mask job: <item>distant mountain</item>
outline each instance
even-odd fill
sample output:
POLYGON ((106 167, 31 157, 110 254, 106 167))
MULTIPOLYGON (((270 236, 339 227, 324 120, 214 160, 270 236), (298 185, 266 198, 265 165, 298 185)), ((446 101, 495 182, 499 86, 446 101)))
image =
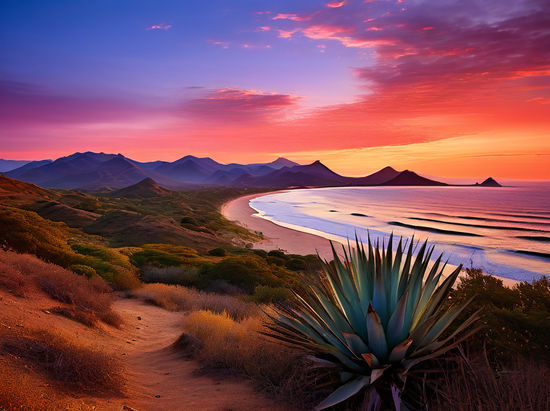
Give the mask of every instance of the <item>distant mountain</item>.
POLYGON ((189 183, 203 183, 216 171, 222 168, 222 165, 209 158, 199 158, 192 156, 186 156, 172 163, 163 164, 155 168, 154 171, 159 174, 169 177, 175 180, 182 181, 189 183))
MULTIPOLYGON (((388 166, 370 175, 363 177, 347 177, 334 172, 319 161, 306 165, 301 165, 281 157, 268 163, 239 164, 235 163, 225 164, 219 163, 208 157, 185 156, 173 162, 160 161, 140 162, 128 158, 120 154, 112 154, 88 152, 79 152, 53 161, 49 160, 27 163, 20 167, 4 173, 8 177, 50 188, 58 188, 92 190, 117 190, 134 186, 130 191, 121 194, 138 196, 160 195, 162 190, 206 186, 259 187, 278 188, 301 187, 358 186, 374 186, 378 185, 397 186, 444 186, 448 184, 426 178, 408 170, 400 172, 388 166)), ((490 177, 478 186, 493 187, 501 186, 490 177)))
POLYGON ((358 185, 379 185, 391 180, 399 175, 401 173, 389 166, 388 166, 370 175, 365 177, 355 178, 352 183, 358 185))
POLYGON ((36 167, 28 168, 29 164, 4 174, 7 176, 49 188, 73 188, 95 190, 106 187, 121 188, 134 184, 148 177, 157 177, 160 182, 167 184, 178 184, 178 182, 161 176, 146 168, 139 167, 131 160, 120 154, 111 154, 87 152, 85 153, 76 153, 36 167))
POLYGON ((17 168, 13 169, 9 171, 11 177, 13 178, 17 178, 24 174, 30 170, 40 167, 44 165, 52 163, 52 160, 47 160, 31 161, 17 168))
POLYGON ((489 177, 480 184, 481 183, 476 183, 476 186, 489 187, 501 187, 503 186, 491 177, 489 177))
POLYGON ((110 196, 114 197, 137 198, 148 198, 153 197, 164 196, 170 194, 170 191, 164 188, 159 185, 152 179, 148 177, 137 183, 133 185, 109 193, 110 196))
POLYGON ((400 173, 395 177, 386 182, 379 184, 385 186, 447 186, 448 184, 429 179, 421 176, 412 171, 406 170, 400 173))
POLYGON ((240 177, 233 182, 233 185, 238 186, 275 187, 315 186, 346 185, 346 178, 339 175, 328 168, 319 161, 307 165, 301 165, 290 167, 284 167, 263 176, 254 176, 247 174, 240 177))
POLYGON ((9 160, 0 159, 0 172, 6 172, 20 167, 30 162, 30 161, 9 160))
POLYGON ((339 186, 350 186, 354 185, 361 186, 378 185, 397 176, 399 172, 390 167, 386 167, 366 177, 347 177, 339 175, 317 160, 313 163, 308 165, 299 165, 291 167, 284 167, 267 175, 259 176, 244 175, 234 181, 233 185, 240 186, 273 187, 291 187, 302 186, 306 187, 339 186))

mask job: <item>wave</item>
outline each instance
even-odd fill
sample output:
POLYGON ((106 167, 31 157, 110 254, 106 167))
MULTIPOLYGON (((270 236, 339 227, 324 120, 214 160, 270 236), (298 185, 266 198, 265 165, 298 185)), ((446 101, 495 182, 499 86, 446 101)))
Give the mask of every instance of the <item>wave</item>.
POLYGON ((503 230, 512 231, 510 230, 520 231, 539 232, 548 233, 548 231, 538 229, 534 229, 521 227, 499 226, 495 226, 478 224, 471 224, 455 222, 451 222, 442 220, 431 219, 419 217, 408 217, 409 219, 416 220, 432 222, 461 226, 467 227, 478 228, 483 228, 499 230, 503 230))
POLYGON ((450 230, 446 230, 433 227, 420 226, 394 221, 387 223, 390 225, 398 226, 408 228, 420 231, 424 231, 429 232, 441 234, 446 234, 462 236, 479 237, 484 237, 478 234, 458 231, 450 230))
POLYGON ((516 236, 516 238, 521 239, 532 241, 543 242, 550 242, 550 237, 536 236, 516 236))
MULTIPOLYGON (((537 219, 541 219, 546 220, 550 218, 550 215, 544 216, 538 215, 520 214, 516 214, 496 213, 489 213, 487 214, 502 216, 509 217, 524 218, 537 219)), ((537 213, 540 214, 545 214, 543 213, 537 213)))
MULTIPOLYGON (((447 217, 460 219, 475 220, 493 222, 511 223, 518 224, 533 224, 537 225, 550 226, 550 223, 542 222, 523 221, 517 220, 512 220, 492 218, 476 216, 451 215, 439 213, 424 213, 430 215, 434 215, 443 217, 447 217)), ((531 216, 527 218, 532 218, 531 216)))
POLYGON ((354 212, 349 214, 353 216, 363 217, 367 217, 369 216, 362 213, 354 212))
POLYGON ((537 257, 545 258, 546 259, 550 259, 550 253, 538 252, 534 251, 522 250, 512 250, 516 253, 534 256, 537 257))

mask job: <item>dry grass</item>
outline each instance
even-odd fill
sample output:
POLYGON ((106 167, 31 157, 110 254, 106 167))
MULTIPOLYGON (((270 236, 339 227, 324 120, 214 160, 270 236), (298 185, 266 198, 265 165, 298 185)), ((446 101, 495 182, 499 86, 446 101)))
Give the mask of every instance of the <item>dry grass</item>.
POLYGON ((230 319, 240 320, 257 315, 259 311, 258 307, 252 303, 248 303, 236 297, 204 292, 189 288, 163 284, 148 284, 130 293, 134 296, 142 298, 156 305, 171 311, 190 311, 207 310, 217 313, 226 313, 230 319))
POLYGON ((532 361, 518 359, 506 368, 495 372, 484 360, 468 363, 458 360, 456 370, 446 370, 441 379, 437 381, 436 394, 431 409, 445 411, 451 409, 455 409, 463 411, 477 411, 524 410, 541 411, 550 409, 550 389, 548 383, 550 379, 550 368, 543 362, 536 363, 532 361))
POLYGON ((118 396, 123 392, 123 375, 121 365, 110 356, 98 350, 91 349, 57 333, 41 330, 22 331, 13 327, 0 329, 0 352, 2 360, 0 364, 0 409, 52 409, 54 402, 58 399, 64 397, 62 393, 67 391, 97 395, 118 396))
POLYGON ((0 251, 0 287, 5 288, 13 294, 19 296, 27 296, 33 288, 41 290, 52 298, 67 305, 58 311, 63 314, 86 324, 93 325, 99 320, 117 327, 122 323, 122 319, 112 310, 113 297, 111 289, 105 281, 98 277, 89 279, 62 268, 56 265, 45 262, 31 255, 18 254, 13 252, 0 251))
POLYGON ((201 363, 207 368, 220 368, 237 370, 251 378, 259 389, 301 408, 309 408, 327 393, 320 389, 315 386, 321 381, 322 376, 312 369, 311 364, 304 359, 303 353, 289 348, 258 333, 263 329, 263 321, 260 316, 250 317, 240 322, 236 321, 225 313, 218 314, 208 311, 201 310, 189 314, 185 321, 184 327, 187 333, 201 340, 202 348, 198 356, 201 363))

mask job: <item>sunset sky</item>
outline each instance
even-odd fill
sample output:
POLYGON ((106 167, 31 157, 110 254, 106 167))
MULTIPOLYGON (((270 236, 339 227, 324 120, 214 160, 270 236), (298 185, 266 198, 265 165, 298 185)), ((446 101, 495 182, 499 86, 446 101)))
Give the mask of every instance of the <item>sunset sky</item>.
POLYGON ((146 0, 3 0, 0 7, 0 159, 51 159, 78 151, 120 152, 137 160, 174 160, 188 154, 211 157, 220 162, 268 162, 281 155, 302 163, 319 159, 339 173, 363 176, 388 164, 398 169, 410 168, 427 175, 458 178, 485 177, 550 180, 550 2, 546 0, 396 0, 386 1, 210 0, 206 1, 146 0))

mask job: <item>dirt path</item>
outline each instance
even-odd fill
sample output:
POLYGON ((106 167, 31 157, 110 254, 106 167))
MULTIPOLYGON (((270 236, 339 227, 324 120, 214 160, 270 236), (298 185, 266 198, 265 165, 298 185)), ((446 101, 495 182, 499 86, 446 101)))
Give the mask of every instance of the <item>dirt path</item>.
POLYGON ((182 332, 183 313, 174 313, 144 303, 135 299, 121 299, 115 302, 115 310, 123 316, 125 323, 121 330, 115 332, 118 336, 117 340, 122 344, 119 348, 126 367, 127 387, 127 398, 122 401, 118 400, 108 401, 103 405, 107 409, 122 409, 123 404, 137 410, 273 410, 283 410, 273 402, 255 392, 247 381, 233 378, 217 380, 206 376, 198 376, 193 372, 201 366, 196 362, 185 360, 170 346, 182 332))

